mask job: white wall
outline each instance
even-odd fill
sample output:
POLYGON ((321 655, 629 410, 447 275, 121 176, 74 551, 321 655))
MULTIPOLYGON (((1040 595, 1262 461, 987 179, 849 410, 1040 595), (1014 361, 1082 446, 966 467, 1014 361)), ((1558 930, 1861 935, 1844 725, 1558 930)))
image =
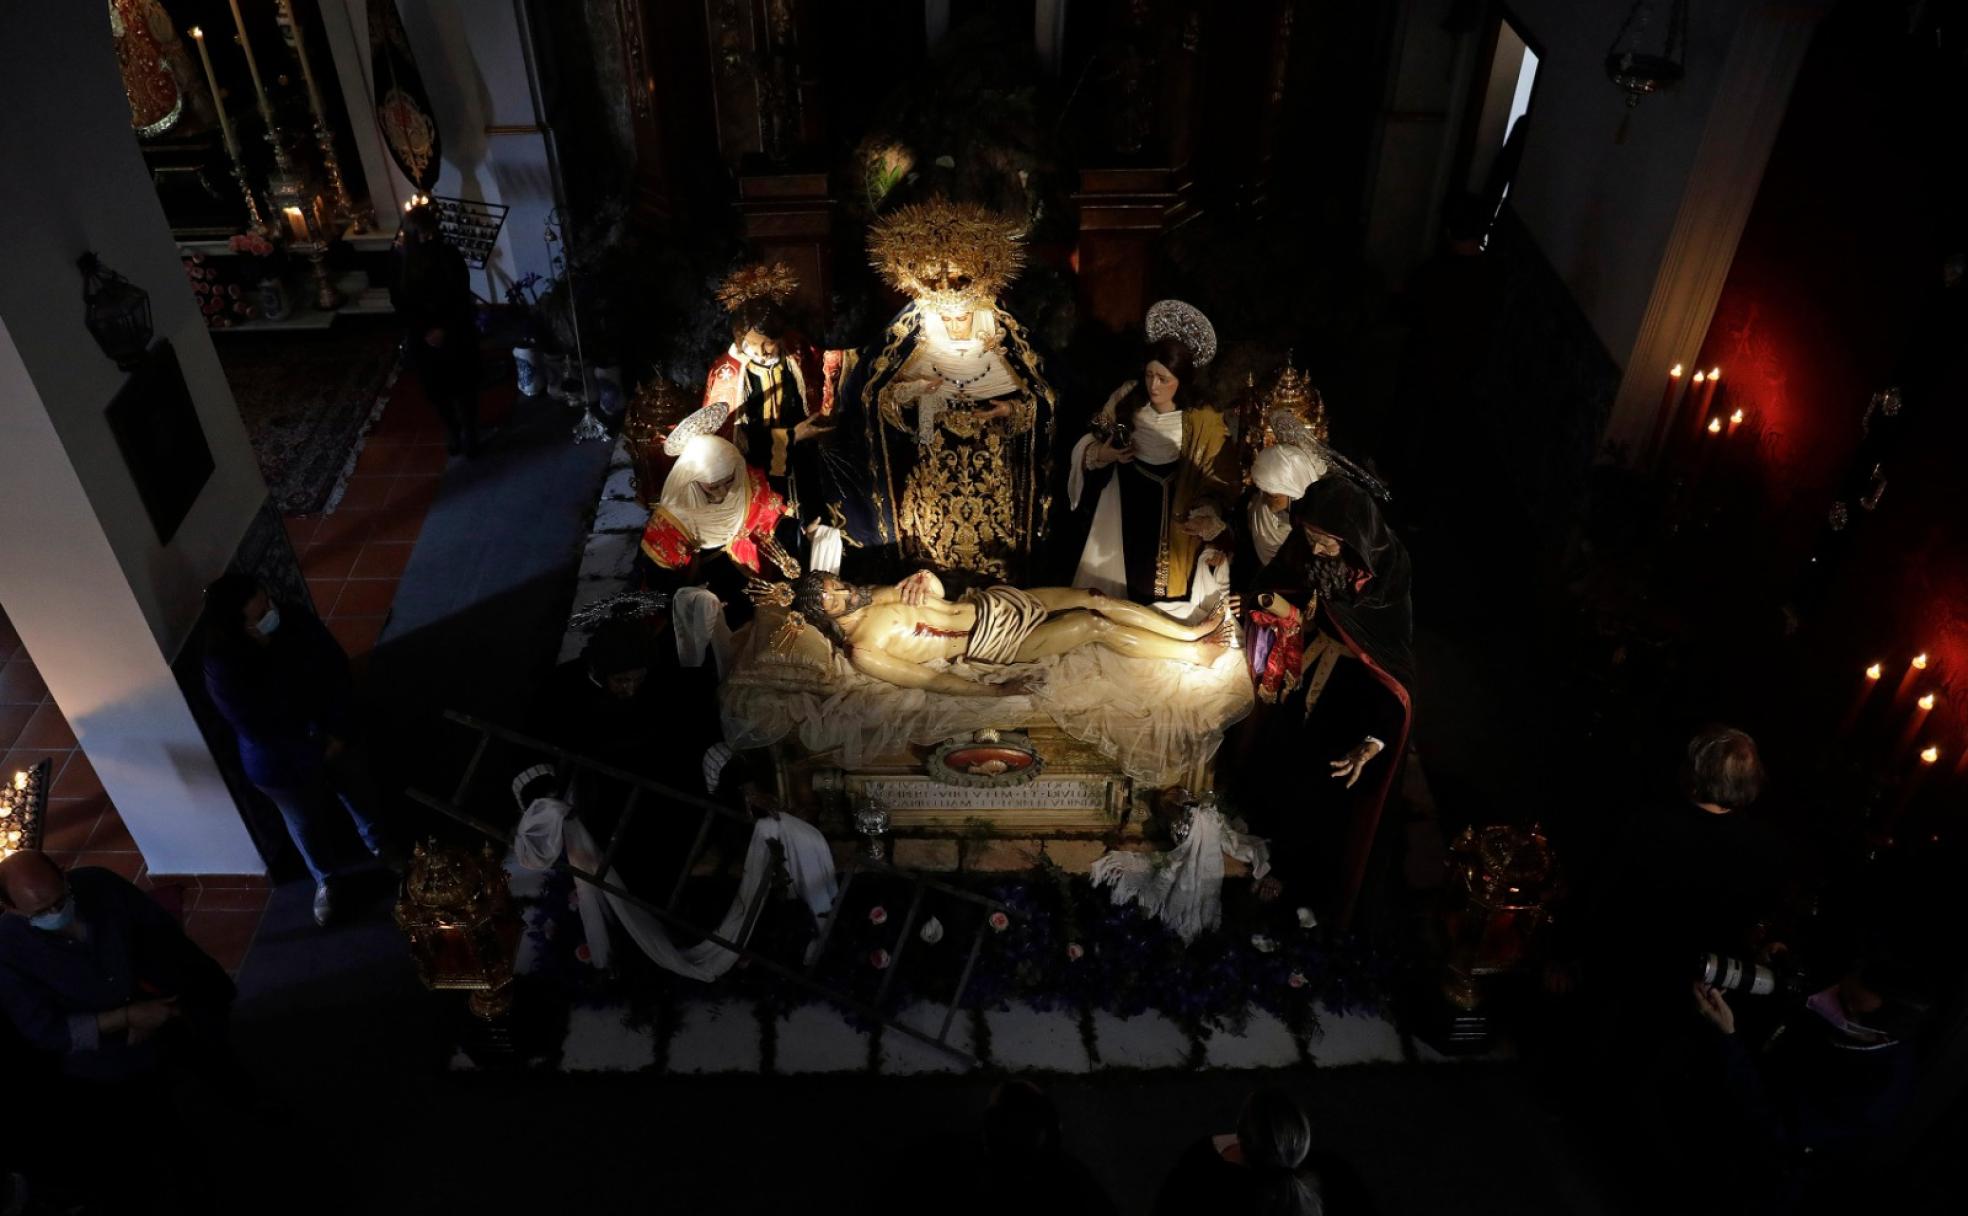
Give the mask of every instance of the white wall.
MULTIPOLYGON (((498 301, 512 279, 530 272, 550 276, 550 254, 542 233, 554 198, 543 136, 534 107, 513 0, 411 0, 398 6, 440 131, 442 163, 434 194, 507 204, 510 208, 496 253, 473 279, 479 294, 498 301)), ((409 196, 410 189, 375 136, 365 0, 320 0, 335 62, 358 139, 365 147, 364 167, 383 166, 387 188, 372 189, 380 223, 393 231, 396 222, 389 209, 409 196)))
MULTIPOLYGON (((1725 60, 1749 0, 1704 0, 1688 4, 1686 78, 1675 88, 1645 99, 1632 112, 1625 143, 1615 142, 1622 118, 1628 115, 1623 92, 1607 80, 1603 59, 1630 5, 1627 0, 1512 0, 1511 7, 1528 37, 1543 51, 1530 136, 1510 203, 1568 287, 1615 361, 1625 365, 1634 345, 1724 73, 1725 60)), ((1664 23, 1669 3, 1656 3, 1655 28, 1664 23)))
POLYGON ((102 4, 34 4, 10 13, 8 37, 0 42, 0 306, 0 598, 46 683, 154 872, 259 873, 264 869, 171 672, 169 661, 195 628, 202 585, 223 570, 267 493, 132 134, 102 4), (124 379, 85 330, 77 256, 88 249, 150 293, 156 333, 175 345, 216 467, 169 546, 159 544, 103 414, 124 379))

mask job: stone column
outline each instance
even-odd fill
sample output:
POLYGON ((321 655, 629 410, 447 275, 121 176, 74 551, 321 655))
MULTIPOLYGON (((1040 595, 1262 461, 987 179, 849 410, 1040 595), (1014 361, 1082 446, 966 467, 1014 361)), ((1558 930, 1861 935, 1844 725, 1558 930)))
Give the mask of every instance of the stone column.
POLYGON ((53 696, 153 872, 261 874, 265 869, 171 668, 196 628, 202 585, 223 570, 267 497, 258 468, 129 126, 103 5, 34 5, 15 14, 0 51, 0 159, 11 171, 1 176, 0 283, 0 599, 53 696), (104 412, 128 379, 99 349, 85 328, 77 256, 87 250, 149 292, 156 337, 172 343, 215 467, 168 541, 159 541, 104 412))

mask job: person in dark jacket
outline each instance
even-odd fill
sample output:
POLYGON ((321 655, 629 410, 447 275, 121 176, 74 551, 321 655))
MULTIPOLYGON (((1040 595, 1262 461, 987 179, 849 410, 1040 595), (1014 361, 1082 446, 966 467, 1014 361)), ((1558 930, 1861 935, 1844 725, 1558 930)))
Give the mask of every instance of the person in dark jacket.
POLYGON ((450 454, 475 455, 478 443, 478 400, 480 377, 475 319, 476 301, 470 285, 468 268, 460 252, 443 240, 435 213, 427 206, 414 207, 405 217, 399 278, 394 296, 395 307, 405 323, 408 358, 445 426, 450 454))
POLYGON ((327 835, 330 823, 345 812, 371 854, 392 861, 387 838, 372 809, 366 774, 353 748, 352 685, 348 659, 324 624, 304 610, 283 611, 252 576, 230 572, 206 588, 204 682, 217 708, 234 730, 246 776, 277 806, 316 886, 313 908, 317 922, 326 925, 333 914, 330 881, 335 872, 327 835))
POLYGON ((197 1061, 210 1060, 222 1042, 235 987, 221 967, 188 938, 174 920, 149 897, 112 871, 87 866, 65 873, 40 852, 22 851, 0 865, 0 893, 10 914, 0 919, 0 1006, 28 1044, 57 1059, 64 1074, 81 1081, 113 1083, 146 1078, 172 1053, 197 1061))
POLYGON ((1161 1188, 1152 1210, 1155 1216, 1187 1216, 1192 1213, 1220 1213, 1224 1216, 1356 1216, 1374 1211, 1371 1198, 1355 1172, 1339 1157, 1312 1148, 1311 1124, 1299 1104, 1280 1089, 1262 1089, 1249 1095, 1234 1132, 1201 1138, 1182 1154, 1161 1188))

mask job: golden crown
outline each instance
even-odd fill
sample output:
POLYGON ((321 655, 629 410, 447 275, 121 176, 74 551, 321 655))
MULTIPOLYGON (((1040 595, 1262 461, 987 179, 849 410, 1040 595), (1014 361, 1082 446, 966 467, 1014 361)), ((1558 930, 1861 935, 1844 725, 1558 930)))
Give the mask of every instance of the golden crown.
POLYGON ((987 302, 999 295, 1015 278, 1024 265, 1023 221, 978 205, 935 198, 926 202, 904 206, 878 220, 869 231, 868 246, 871 263, 889 285, 921 302, 939 306, 987 302))
MULTIPOLYGON (((1294 415, 1309 428, 1314 438, 1322 444, 1329 442, 1329 425, 1322 397, 1305 372, 1295 368, 1288 354, 1287 364, 1273 378, 1262 399, 1262 409, 1269 430, 1271 417, 1281 411, 1294 415)), ((1274 440, 1274 436, 1266 434, 1266 444, 1274 440)))
POLYGON ((744 266, 730 274, 714 293, 726 310, 734 312, 748 302, 761 297, 768 297, 781 304, 791 299, 798 290, 799 280, 794 271, 782 262, 769 264, 761 263, 744 266))

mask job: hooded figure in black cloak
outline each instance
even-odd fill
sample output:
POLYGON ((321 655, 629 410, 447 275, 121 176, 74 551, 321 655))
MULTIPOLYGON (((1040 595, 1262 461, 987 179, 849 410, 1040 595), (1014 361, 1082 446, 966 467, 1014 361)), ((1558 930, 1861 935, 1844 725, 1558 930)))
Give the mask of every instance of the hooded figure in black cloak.
POLYGON ((1399 770, 1412 723, 1413 639, 1410 558, 1365 489, 1342 476, 1315 481, 1291 509, 1293 531, 1258 578, 1248 646, 1261 701, 1270 702, 1234 779, 1238 804, 1255 830, 1272 840, 1274 867, 1283 882, 1307 885, 1343 926, 1351 920, 1367 868, 1383 807, 1399 770), (1313 773, 1292 761, 1306 756, 1313 773))

